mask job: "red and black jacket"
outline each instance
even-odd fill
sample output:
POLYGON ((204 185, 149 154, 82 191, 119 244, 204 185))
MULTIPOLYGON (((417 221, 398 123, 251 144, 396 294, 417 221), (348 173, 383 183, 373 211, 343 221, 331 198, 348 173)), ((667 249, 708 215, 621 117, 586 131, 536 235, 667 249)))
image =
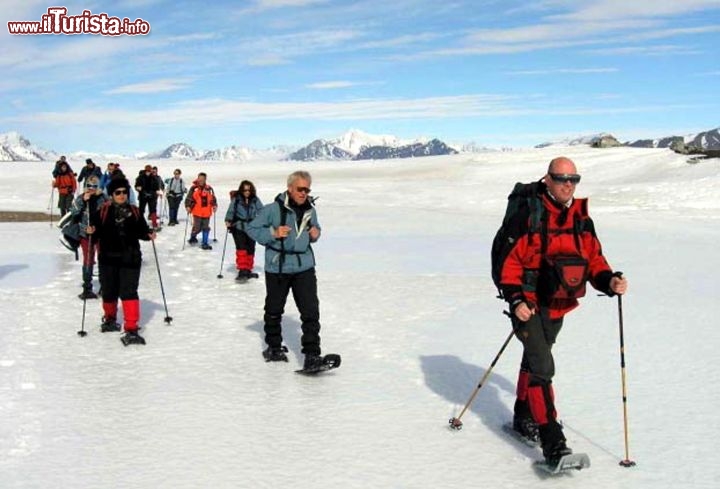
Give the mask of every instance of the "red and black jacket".
POLYGON ((519 237, 502 265, 500 283, 503 295, 512 307, 522 302, 548 310, 550 318, 560 318, 579 305, 576 298, 552 299, 546 301, 538 291, 539 281, 543 280, 540 272, 545 257, 574 254, 587 260, 588 268, 588 278, 593 287, 601 292, 613 295, 609 288, 612 271, 602 253, 601 245, 596 235, 593 222, 588 213, 588 199, 574 199, 569 207, 560 204, 550 197, 543 184, 540 197, 544 209, 539 232, 531 231, 529 209, 515 216, 512 225, 520 228, 519 237))

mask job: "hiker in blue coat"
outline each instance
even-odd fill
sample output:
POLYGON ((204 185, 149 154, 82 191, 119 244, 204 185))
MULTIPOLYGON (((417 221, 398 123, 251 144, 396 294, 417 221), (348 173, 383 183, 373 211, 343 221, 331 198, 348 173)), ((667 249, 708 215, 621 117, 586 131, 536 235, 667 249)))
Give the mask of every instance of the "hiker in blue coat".
POLYGON ((304 368, 310 368, 322 361, 320 343, 319 303, 315 270, 315 259, 311 245, 320 238, 321 230, 315 209, 309 196, 312 179, 307 171, 297 171, 289 175, 287 182, 287 191, 279 194, 271 204, 265 206, 246 227, 246 234, 265 247, 265 274, 266 290, 264 322, 265 341, 269 347, 262 353, 267 361, 287 361, 287 348, 282 345, 281 320, 288 294, 291 290, 300 315, 302 331, 301 344, 305 359, 304 368))
POLYGON ((255 246, 255 241, 247 235, 245 231, 248 224, 257 214, 263 206, 262 202, 257 196, 254 184, 248 180, 243 180, 240 184, 237 191, 230 191, 231 200, 224 219, 226 226, 232 234, 236 249, 236 266, 238 273, 236 280, 245 281, 251 278, 258 278, 257 274, 252 272, 254 264, 255 246))

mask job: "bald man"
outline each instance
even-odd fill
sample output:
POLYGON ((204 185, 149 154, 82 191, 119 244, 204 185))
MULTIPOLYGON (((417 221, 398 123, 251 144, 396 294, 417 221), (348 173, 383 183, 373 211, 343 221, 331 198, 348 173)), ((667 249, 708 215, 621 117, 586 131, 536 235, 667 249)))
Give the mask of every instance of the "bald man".
POLYGON ((512 225, 519 229, 519 237, 502 264, 500 286, 503 296, 509 302, 515 334, 524 347, 517 387, 517 397, 514 409, 513 427, 519 434, 532 441, 540 441, 544 456, 549 465, 556 465, 561 457, 571 453, 557 418, 552 381, 555 371, 551 349, 562 326, 565 315, 578 306, 578 298, 585 295, 585 284, 588 280, 594 288, 610 296, 624 294, 627 288, 626 279, 613 272, 602 253, 601 245, 595 233, 593 222, 589 216, 587 199, 577 199, 574 195, 581 178, 573 161, 563 156, 551 160, 546 175, 536 184, 540 213, 539 227, 534 228, 530 208, 513 216, 512 225))

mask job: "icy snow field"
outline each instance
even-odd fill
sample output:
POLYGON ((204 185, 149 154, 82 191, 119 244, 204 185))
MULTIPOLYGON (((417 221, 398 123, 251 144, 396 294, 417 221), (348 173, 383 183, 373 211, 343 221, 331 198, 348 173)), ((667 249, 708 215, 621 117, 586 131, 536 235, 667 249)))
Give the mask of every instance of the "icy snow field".
MULTIPOLYGON (((692 165, 668 150, 574 147, 380 162, 264 163, 205 163, 202 167, 220 197, 220 225, 232 190, 245 177, 255 182, 265 203, 285 188, 285 176, 297 167, 311 170, 323 236, 316 246, 324 353, 342 353, 342 367, 319 378, 294 375, 300 362, 298 313, 290 300, 283 328, 290 351, 290 364, 265 364, 262 358, 263 248, 258 248, 260 280, 244 285, 235 284, 231 238, 221 278, 217 280, 225 231, 218 228, 212 252, 182 246, 184 225, 163 229, 156 242, 172 325, 164 325, 165 316, 151 244, 144 243, 144 266, 140 289, 145 347, 122 347, 118 333, 99 333, 100 302, 88 301, 85 339, 75 335, 81 326, 80 265, 58 242, 59 232, 47 223, 0 224, 0 307, 3 329, 0 345, 0 488, 420 488, 513 487, 650 488, 720 487, 720 466, 715 459, 720 393, 714 372, 720 338, 718 284, 720 229, 720 162, 711 160, 692 165), (513 183, 540 178, 551 158, 563 154, 575 159, 583 178, 576 195, 590 197, 590 209, 610 263, 629 277, 630 289, 624 300, 630 443, 631 470, 617 466, 624 453, 617 301, 589 293, 578 310, 568 316, 556 347, 558 409, 571 447, 592 457, 591 469, 549 479, 531 466, 540 453, 509 438, 500 428, 511 416, 521 345, 513 340, 463 420, 463 431, 450 432, 446 421, 458 414, 510 331, 489 276, 489 248, 513 183)), ((51 163, 3 163, 0 209, 45 211, 48 203, 51 163)), ((201 168, 200 162, 158 162, 165 177, 178 165, 188 180, 201 168)), ((121 162, 126 174, 134 176, 145 162, 121 162)))

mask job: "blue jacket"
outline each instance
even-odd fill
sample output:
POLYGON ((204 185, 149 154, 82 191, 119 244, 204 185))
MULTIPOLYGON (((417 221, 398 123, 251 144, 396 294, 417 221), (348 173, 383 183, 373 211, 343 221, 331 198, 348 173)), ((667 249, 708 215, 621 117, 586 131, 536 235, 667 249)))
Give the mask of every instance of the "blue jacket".
POLYGON ((232 199, 226 213, 224 220, 227 222, 232 222, 234 228, 239 230, 244 231, 248 223, 253 219, 254 219, 263 206, 261 200, 256 196, 251 198, 249 204, 246 206, 243 202, 243 198, 241 194, 236 194, 232 199))
POLYGON ((308 231, 311 226, 321 229, 315 209, 309 199, 302 208, 301 222, 298 226, 297 214, 289 204, 289 195, 285 192, 278 195, 273 202, 262 208, 258 214, 246 227, 245 232, 253 239, 265 247, 265 271, 272 273, 294 274, 308 270, 315 267, 315 260, 308 231), (283 224, 291 227, 290 233, 286 238, 276 239, 272 234, 276 228, 283 224), (285 223, 281 217, 286 211, 285 223))
POLYGON ((112 176, 111 173, 106 171, 102 175, 99 182, 99 186, 101 190, 105 190, 105 189, 107 185, 110 181, 112 176))

